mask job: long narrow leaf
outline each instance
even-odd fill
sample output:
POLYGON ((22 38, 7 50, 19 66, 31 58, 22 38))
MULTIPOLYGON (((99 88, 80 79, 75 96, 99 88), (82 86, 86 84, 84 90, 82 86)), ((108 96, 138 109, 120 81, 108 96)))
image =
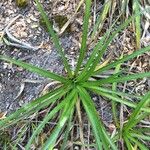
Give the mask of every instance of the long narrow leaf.
POLYGON ((74 110, 74 106, 77 98, 76 89, 73 89, 71 93, 68 96, 67 100, 68 100, 64 108, 64 110, 60 118, 60 120, 54 130, 50 136, 47 140, 42 149, 45 150, 53 150, 55 143, 59 134, 61 130, 64 126, 69 117, 72 110, 73 108, 74 110))
POLYGON ((72 124, 71 120, 72 121, 74 110, 73 109, 71 113, 70 114, 70 115, 67 125, 64 137, 62 145, 60 149, 61 150, 65 150, 67 141, 69 136, 69 132, 72 124))
POLYGON ((94 74, 95 75, 103 72, 104 71, 112 68, 119 64, 129 60, 133 58, 137 57, 137 56, 149 51, 150 51, 150 46, 147 46, 147 47, 140 49, 136 51, 129 55, 124 56, 122 59, 119 59, 114 62, 111 63, 103 67, 98 70, 95 71, 94 74))
POLYGON ((50 119, 61 109, 64 108, 65 104, 68 102, 68 98, 65 99, 60 103, 51 111, 49 113, 47 116, 45 116, 44 120, 41 122, 33 133, 26 146, 26 150, 29 150, 32 143, 35 137, 39 135, 42 130, 47 122, 51 120, 50 119))
POLYGON ((33 113, 41 109, 45 106, 49 106, 48 105, 56 100, 67 92, 67 89, 63 87, 56 89, 49 93, 33 101, 28 104, 27 104, 15 112, 13 113, 9 116, 2 120, 0 120, 0 129, 6 128, 6 127, 11 125, 15 123, 21 119, 22 119, 30 115, 32 111, 32 113, 33 113), (37 108, 39 109, 36 109, 37 108))
POLYGON ((49 33, 52 38, 56 48, 57 48, 58 51, 63 61, 65 67, 69 76, 72 77, 72 73, 69 65, 64 53, 62 46, 61 47, 59 39, 57 35, 54 31, 52 26, 43 8, 39 1, 40 0, 35 0, 37 5, 38 10, 40 11, 41 15, 45 22, 46 23, 47 29, 49 33))
MULTIPOLYGON (((136 40, 136 46, 138 50, 141 46, 140 37, 141 39, 141 17, 142 16, 138 15, 135 17, 135 26, 136 40)), ((135 14, 138 14, 140 12, 139 0, 133 0, 133 10, 135 14)))
POLYGON ((103 125, 99 118, 98 114, 95 108, 94 103, 93 103, 91 98, 90 97, 90 96, 84 88, 78 86, 79 94, 84 107, 87 113, 89 119, 91 123, 93 130, 96 140, 98 149, 101 150, 103 146, 105 150, 109 149, 109 145, 113 150, 117 150, 117 149, 113 142, 112 141, 109 137, 105 130, 103 125))
POLYGON ((115 91, 108 88, 102 87, 93 86, 90 84, 83 87, 86 87, 84 88, 93 89, 97 89, 97 88, 103 92, 114 95, 126 97, 130 99, 133 98, 140 99, 141 101, 142 97, 142 96, 132 94, 124 93, 126 92, 115 91))
POLYGON ((111 5, 111 0, 108 0, 104 5, 104 7, 100 15, 98 16, 97 21, 94 27, 93 31, 91 35, 91 37, 92 41, 95 37, 96 34, 97 36, 96 32, 98 31, 98 34, 100 32, 103 26, 104 22, 106 18, 111 5))
POLYGON ((133 147, 130 141, 127 137, 124 137, 125 142, 128 149, 129 150, 133 150, 133 147))
MULTIPOLYGON (((105 79, 103 79, 95 81, 88 81, 87 83, 89 84, 98 86, 104 84, 118 82, 123 82, 127 81, 134 80, 146 77, 150 77, 150 72, 145 72, 147 73, 138 73, 131 75, 126 76, 114 77, 115 76, 111 77, 111 76, 105 79)), ((86 85, 86 81, 85 83, 82 84, 85 85, 86 85)))
POLYGON ((125 131, 127 131, 133 127, 133 125, 137 118, 137 116, 141 111, 141 110, 145 105, 146 104, 150 102, 150 92, 148 92, 139 103, 136 108, 130 116, 130 118, 126 124, 124 128, 125 131))
POLYGON ((150 141, 150 136, 142 135, 134 133, 130 133, 132 137, 137 137, 135 138, 142 139, 148 141, 150 141))
POLYGON ((75 74, 76 76, 78 72, 83 61, 84 57, 87 47, 87 43, 88 29, 89 22, 90 14, 91 0, 86 0, 85 17, 84 15, 83 29, 82 40, 80 52, 79 58, 77 64, 77 66, 75 70, 75 74))
POLYGON ((96 56, 95 54, 95 57, 92 61, 91 57, 88 61, 90 61, 91 62, 89 67, 88 68, 86 67, 82 72, 77 79, 77 81, 82 81, 80 80, 84 81, 88 79, 93 73, 102 56, 107 49, 107 48, 110 43, 118 33, 126 27, 127 27, 130 22, 132 21, 133 17, 131 17, 124 22, 126 23, 124 23, 118 27, 116 31, 114 31, 107 41, 106 40, 105 44, 101 45, 102 43, 100 42, 96 45, 93 51, 94 53, 96 50, 97 54, 96 56), (99 48, 102 47, 101 49, 99 48))
POLYGON ((119 16, 107 31, 101 39, 102 40, 99 40, 98 44, 96 44, 95 48, 93 50, 92 54, 91 54, 89 59, 86 64, 83 70, 79 76, 85 76, 87 72, 93 61, 98 54, 97 55, 98 51, 99 49, 100 51, 100 49, 108 38, 112 30, 119 18, 119 16))
POLYGON ((134 138, 130 135, 130 132, 127 137, 129 138, 129 140, 134 142, 140 149, 141 150, 149 150, 149 148, 145 146, 145 145, 134 138))
MULTIPOLYGON (((121 103, 128 106, 132 108, 136 108, 138 106, 133 102, 131 102, 124 99, 122 99, 118 97, 117 98, 114 96, 110 94, 106 93, 102 91, 101 92, 101 88, 100 90, 98 86, 97 89, 95 89, 91 90, 95 93, 97 93, 97 94, 107 98, 116 102, 121 103)), ((141 108, 142 111, 150 113, 150 109, 148 108, 141 108)))
MULTIPOLYGON (((118 125, 117 112, 116 106, 116 102, 113 101, 111 102, 112 106, 112 111, 114 119, 116 126, 118 125)), ((118 64, 115 68, 115 73, 114 71, 115 74, 119 72, 120 72, 121 64, 122 63, 118 64)), ((112 85, 112 90, 115 91, 116 91, 117 87, 117 82, 114 82, 112 85)), ((123 56, 123 53, 120 58, 120 60, 123 56)), ((115 94, 112 95, 117 97, 117 95, 115 94)))
POLYGON ((25 69, 26 69, 32 72, 37 73, 38 73, 38 74, 43 76, 54 80, 59 81, 62 83, 66 83, 69 81, 63 77, 49 71, 47 71, 38 67, 32 65, 28 63, 22 62, 21 60, 17 60, 10 58, 6 56, 0 55, 0 60, 8 61, 9 62, 24 68, 25 69))

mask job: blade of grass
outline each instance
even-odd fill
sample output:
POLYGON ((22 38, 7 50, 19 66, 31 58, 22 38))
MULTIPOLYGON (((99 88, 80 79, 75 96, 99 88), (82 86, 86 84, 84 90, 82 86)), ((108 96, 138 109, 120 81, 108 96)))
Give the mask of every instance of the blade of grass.
POLYGON ((150 51, 150 46, 148 46, 146 47, 136 51, 129 55, 124 56, 122 59, 118 59, 117 61, 113 62, 112 63, 107 65, 103 67, 98 70, 95 71, 94 74, 95 75, 103 72, 104 71, 112 68, 119 64, 129 60, 133 58, 137 57, 137 56, 149 51, 150 51))
MULTIPOLYGON (((108 88, 98 87, 100 91, 101 90, 103 92, 108 93, 114 95, 126 97, 134 98, 138 99, 142 99, 142 96, 132 94, 128 94, 124 92, 115 91, 108 88)), ((83 86, 89 89, 97 89, 97 86, 92 86, 89 84, 90 85, 83 86)))
POLYGON ((132 127, 134 127, 140 122, 144 119, 150 114, 146 112, 142 112, 136 119, 136 121, 135 119, 133 124, 132 122, 132 127))
POLYGON ((47 140, 42 149, 45 150, 50 149, 48 150, 53 150, 55 143, 61 130, 64 126, 69 117, 71 112, 74 108, 75 103, 77 98, 77 94, 76 89, 73 89, 68 96, 68 101, 65 106, 61 116, 60 119, 60 120, 55 128, 48 139, 47 140))
POLYGON ((131 143, 127 137, 124 137, 124 140, 128 149, 129 150, 133 150, 133 147, 131 143))
POLYGON ((88 84, 97 86, 108 83, 120 82, 131 81, 129 80, 134 80, 146 77, 150 77, 150 72, 145 72, 147 73, 138 73, 131 75, 125 76, 113 77, 115 76, 111 77, 111 76, 105 79, 103 79, 95 81, 89 81, 82 84, 86 86, 86 83, 88 83, 88 84))
POLYGON ((81 73, 84 74, 81 76, 84 76, 87 70, 88 70, 96 56, 98 52, 98 51, 103 44, 104 42, 105 44, 105 42, 109 36, 110 32, 111 34, 112 29, 118 20, 120 18, 118 17, 109 29, 108 31, 107 29, 107 31, 104 35, 101 40, 100 39, 98 43, 93 50, 92 54, 91 54, 89 59, 86 64, 86 65, 81 73))
POLYGON ((106 150, 110 149, 109 148, 109 145, 113 150, 117 150, 116 146, 114 144, 107 134, 103 125, 99 118, 99 116, 95 108, 94 103, 93 103, 91 98, 90 97, 90 96, 85 89, 79 86, 78 85, 79 94, 85 110, 91 123, 93 130, 96 140, 97 144, 97 148, 100 150, 102 149, 102 147, 106 150))
MULTIPOLYGON (((112 101, 111 103, 112 107, 112 111, 114 119, 115 125, 118 126, 119 126, 118 123, 117 113, 116 106, 116 102, 112 101)), ((115 73, 114 71, 115 74, 119 72, 120 72, 121 64, 122 63, 118 64, 115 68, 115 73)), ((115 91, 116 91, 117 86, 117 82, 114 82, 112 85, 112 90, 115 91)), ((120 60, 123 56, 123 53, 120 58, 120 60)), ((117 95, 115 94, 112 95, 117 97, 117 95)))
POLYGON ((136 138, 141 139, 145 141, 146 139, 146 141, 150 141, 150 136, 142 135, 134 133, 131 133, 130 131, 131 136, 136 138))
POLYGON ((83 61, 84 57, 87 47, 87 42, 88 32, 88 28, 90 16, 91 1, 92 0, 86 0, 85 17, 84 15, 83 30, 82 39, 80 51, 79 57, 75 71, 75 77, 78 73, 80 68, 83 61))
POLYGON ((33 101, 28 104, 27 104, 21 108, 4 119, 2 120, 0 120, 0 129, 6 128, 7 127, 15 123, 23 118, 24 118, 30 115, 30 114, 35 112, 43 108, 45 106, 49 106, 48 105, 56 100, 63 95, 69 90, 63 87, 57 89, 52 91, 52 92, 45 95, 33 101), (44 106, 42 105, 44 104, 44 106))
POLYGON ((109 11, 111 4, 111 0, 107 0, 109 1, 105 1, 107 2, 105 3, 102 11, 101 14, 100 13, 98 17, 95 25, 93 31, 91 35, 91 39, 92 41, 95 37, 96 36, 98 35, 96 34, 98 31, 98 34, 101 30, 103 26, 105 20, 109 11))
POLYGON ((37 7, 39 11, 40 12, 43 19, 46 24, 48 32, 49 32, 50 36, 51 36, 56 48, 57 48, 58 51, 63 61, 64 66, 67 71, 67 72, 70 78, 71 76, 72 78, 72 73, 69 65, 64 53, 64 51, 61 45, 60 46, 60 42, 58 36, 54 31, 52 26, 48 18, 48 17, 45 12, 42 6, 39 1, 40 0, 35 0, 37 5, 37 7))
POLYGON ((102 45, 102 43, 100 42, 96 45, 93 51, 94 53, 96 52, 95 56, 93 57, 95 58, 90 57, 90 59, 88 61, 86 66, 85 67, 85 68, 78 77, 77 80, 78 81, 84 81, 88 79, 93 73, 102 56, 107 49, 107 48, 110 43, 118 33, 126 27, 127 27, 130 22, 132 21, 133 17, 133 16, 131 17, 124 22, 126 23, 124 23, 118 27, 116 31, 113 32, 111 36, 110 36, 108 40, 105 41, 105 44, 102 45), (101 45, 103 47, 100 50, 101 45))
POLYGON ((129 0, 123 0, 119 3, 121 3, 121 8, 120 13, 122 13, 122 19, 125 20, 126 12, 126 10, 128 6, 129 0))
MULTIPOLYGON (((12 149, 15 150, 17 150, 17 145, 21 140, 26 133, 27 129, 27 125, 25 123, 25 126, 24 124, 22 128, 21 126, 21 133, 20 131, 17 135, 17 137, 13 142, 12 149)), ((19 128, 19 130, 20 130, 20 129, 19 128)))
POLYGON ((134 138, 132 137, 131 136, 129 133, 127 137, 132 141, 142 150, 149 150, 146 146, 134 138))
POLYGON ((47 122, 48 124, 48 120, 49 122, 51 118, 52 119, 53 116, 59 111, 60 111, 60 109, 64 108, 65 105, 68 101, 69 97, 66 97, 63 101, 58 104, 54 109, 53 107, 53 110, 49 112, 50 113, 46 116, 45 117, 43 121, 38 125, 38 128, 37 126, 35 130, 32 134, 32 135, 29 140, 26 146, 26 150, 30 150, 30 147, 32 143, 36 136, 38 136, 44 127, 47 122))
POLYGON ((73 117, 73 113, 74 111, 72 109, 71 115, 70 115, 66 129, 63 142, 61 147, 60 150, 65 150, 67 141, 68 138, 71 125, 71 122, 73 117))
POLYGON ((0 55, 0 60, 8 61, 9 62, 24 68, 25 69, 26 69, 30 71, 38 74, 43 76, 54 80, 59 81, 62 83, 68 83, 69 81, 65 78, 49 71, 47 71, 38 67, 32 65, 28 63, 22 62, 21 60, 17 60, 10 58, 6 56, 0 55))
MULTIPOLYGON (((138 50, 141 46, 140 37, 141 39, 141 17, 142 16, 138 15, 135 17, 135 29, 136 33, 135 31, 136 37, 136 46, 138 50)), ((139 1, 140 0, 133 0, 133 10, 135 14, 137 14, 140 12, 139 1)))
POLYGON ((145 126, 142 128, 138 128, 138 129, 140 132, 149 133, 150 129, 150 127, 149 126, 145 126))
POLYGON ((124 128, 125 131, 127 131, 132 128, 134 123, 136 120, 138 115, 141 111, 141 110, 146 104, 150 102, 150 92, 148 92, 139 103, 136 108, 130 116, 130 118, 126 124, 124 128))
MULTIPOLYGON (((98 94, 99 95, 107 98, 116 102, 118 102, 128 106, 132 108, 136 108, 138 106, 133 102, 127 101, 126 99, 122 99, 118 97, 117 98, 112 95, 109 94, 102 91, 101 92, 101 88, 100 90, 98 86, 96 90, 96 88, 91 90, 93 91, 93 92, 98 94)), ((142 111, 150 113, 150 109, 148 108, 141 108, 142 111)))

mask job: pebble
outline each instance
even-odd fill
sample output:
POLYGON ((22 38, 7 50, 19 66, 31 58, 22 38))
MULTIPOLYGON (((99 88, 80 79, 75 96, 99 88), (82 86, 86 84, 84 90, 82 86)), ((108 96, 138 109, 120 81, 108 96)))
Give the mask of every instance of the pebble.
POLYGON ((37 19, 32 15, 30 17, 31 20, 36 22, 37 21, 39 20, 37 19))
POLYGON ((39 27, 39 25, 37 24, 32 24, 31 27, 33 29, 39 27))

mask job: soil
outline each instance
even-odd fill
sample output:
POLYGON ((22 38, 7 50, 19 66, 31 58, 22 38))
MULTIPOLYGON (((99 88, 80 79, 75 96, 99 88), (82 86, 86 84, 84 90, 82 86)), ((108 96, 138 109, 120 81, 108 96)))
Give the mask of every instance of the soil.
MULTIPOLYGON (((17 20, 13 26, 10 30, 13 35, 21 40, 29 43, 34 46, 38 46, 42 43, 41 48, 35 51, 23 49, 19 49, 15 47, 6 46, 4 43, 1 43, 0 48, 0 54, 6 55, 16 59, 20 59, 39 67, 46 69, 59 74, 62 74, 64 69, 60 58, 50 39, 48 34, 44 28, 39 24, 40 18, 39 14, 36 8, 34 3, 30 1, 29 5, 25 8, 18 8, 14 1, 0 1, 0 29, 3 30, 10 21, 15 17, 20 14, 24 17, 17 20)), ((8 113, 15 110, 19 107, 28 102, 36 98, 41 93, 43 89, 49 81, 45 81, 48 80, 36 74, 26 71, 16 66, 6 62, 1 61, 0 64, 0 112, 4 112, 7 111, 8 113), (23 81, 29 79, 30 81, 25 83, 23 81), (23 84, 25 84, 24 89, 21 89, 23 84), (34 83, 32 82, 34 79, 34 83), (40 84, 39 82, 40 79, 40 84)), ((74 51, 76 44, 72 40, 74 39, 70 33, 65 33, 60 37, 61 43, 67 54, 69 60, 72 61, 74 57, 74 51)), ((46 7, 50 7, 51 2, 44 2, 46 7)))
MULTIPOLYGON (((40 23, 40 15, 36 8, 35 3, 31 0, 26 7, 22 8, 17 7, 15 0, 0 0, 0 31, 3 31, 4 29, 13 18, 20 14, 24 17, 17 19, 13 26, 10 28, 10 32, 18 39, 28 43, 35 47, 40 45, 39 49, 35 51, 13 47, 7 45, 3 43, 0 43, 0 54, 9 56, 12 58, 19 59, 34 65, 56 73, 65 75, 65 71, 60 58, 57 51, 54 47, 50 38, 46 30, 40 23)), ((52 82, 48 79, 40 76, 34 73, 29 72, 15 65, 2 61, 0 61, 0 114, 5 112, 8 114, 15 111, 23 105, 33 100, 43 93, 45 88, 52 82)), ((64 32, 60 37, 60 40, 70 64, 74 68, 76 61, 77 56, 80 45, 82 29, 83 10, 78 14, 75 19, 71 24, 71 31, 64 32)), ((117 57, 119 57, 121 53, 128 54, 135 50, 135 36, 130 28, 127 29, 115 39, 109 47, 107 52, 104 56, 104 58, 102 61, 107 58, 111 53, 111 60, 113 60, 117 57)), ((44 7, 50 18, 54 18, 55 15, 62 15, 70 18, 74 11, 79 0, 74 0, 70 1, 66 0, 60 1, 61 0, 55 1, 56 0, 47 1, 41 0, 44 7)), ((111 110, 111 104, 106 101, 101 97, 96 95, 92 95, 93 99, 96 105, 97 110, 100 114, 103 121, 108 128, 113 124, 111 110)), ((149 64, 150 53, 147 53, 129 62, 123 64, 126 69, 131 69, 127 73, 131 72, 132 73, 139 72, 150 71, 150 62, 149 64)), ((137 93, 140 95, 144 95, 145 92, 150 90, 150 80, 149 78, 141 80, 128 82, 125 86, 122 84, 117 85, 121 90, 125 90, 130 93, 137 93)), ((143 40, 143 45, 145 46, 149 44, 150 40, 147 42, 143 40)), ((54 23, 54 27, 58 33, 59 27, 54 23)), ((87 117, 83 116, 83 122, 87 121, 87 117)), ((87 124, 83 124, 84 128, 87 128, 87 124)))
MULTIPOLYGON (((35 47, 40 45, 39 49, 35 51, 8 46, 4 43, 0 43, 0 54, 6 55, 16 59, 20 59, 24 61, 59 74, 64 74, 64 69, 60 58, 57 51, 54 47, 50 38, 44 26, 40 25, 41 18, 39 13, 34 2, 30 0, 26 7, 21 8, 17 6, 15 1, 11 0, 7 1, 3 0, 0 3, 0 31, 3 31, 8 24, 15 17, 19 15, 23 16, 17 19, 10 29, 11 34, 20 40, 26 42, 35 47)), ((9 113, 17 109, 26 103, 36 98, 41 94, 43 90, 50 81, 36 74, 26 71, 21 68, 6 62, 0 62, 0 112, 5 112, 9 113)), ((79 41, 81 41, 82 29, 83 10, 81 8, 80 11, 69 27, 71 30, 64 32, 60 37, 61 43, 64 49, 71 66, 74 68, 78 52, 80 46, 79 41)), ((128 54, 135 50, 135 37, 131 28, 129 27, 114 40, 108 49, 108 50, 104 56, 106 60, 111 53, 111 61, 122 54, 120 53, 128 54)), ((41 2, 50 19, 55 18, 55 16, 65 16, 65 19, 71 17, 79 1, 66 1, 68 0, 60 1, 41 1, 41 2)), ((125 64, 125 68, 130 68, 131 73, 132 72, 150 71, 149 57, 150 53, 146 53, 134 60, 125 64)), ((128 92, 134 93, 134 92, 138 93, 143 94, 150 89, 149 79, 136 82, 130 82, 126 88, 128 92)), ((112 121, 112 117, 110 112, 110 108, 106 106, 106 111, 104 111, 104 114, 110 113, 107 115, 105 115, 104 119, 112 121)), ((54 29, 58 32, 59 26, 52 20, 54 25, 54 29)), ((149 44, 143 37, 143 45, 145 46, 149 44)), ((100 99, 96 95, 94 99, 98 99, 97 105, 99 106, 100 99)), ((97 7, 98 11, 101 7, 101 4, 97 2, 97 7)), ((107 30, 107 22, 103 30, 107 30)), ((123 86, 124 85, 120 85, 122 90, 123 86)))
MULTIPOLYGON (((54 47, 50 38, 46 30, 40 23, 41 19, 34 2, 33 1, 29 1, 27 6, 23 8, 17 7, 15 1, 11 0, 7 1, 1 0, 0 5, 0 30, 3 31, 4 29, 13 18, 19 15, 23 16, 17 19, 10 29, 10 33, 20 40, 28 43, 35 47, 40 45, 39 49, 35 51, 24 49, 19 49, 15 47, 8 46, 4 43, 0 43, 0 54, 6 55, 16 59, 20 59, 24 61, 59 74, 64 74, 64 69, 62 63, 57 51, 54 47)), ((0 62, 0 112, 5 112, 9 113, 16 110, 24 104, 34 99, 40 95, 44 88, 50 81, 36 74, 26 71, 21 68, 6 62, 0 62)), ((83 11, 84 10, 80 9, 80 13, 76 16, 75 20, 71 24, 71 31, 63 33, 60 37, 61 43, 64 49, 68 59, 73 69, 75 64, 78 51, 80 46, 79 41, 81 41, 81 31, 83 16, 83 11)), ((121 53, 128 54, 135 50, 135 41, 130 39, 135 39, 133 32, 129 27, 117 38, 113 41, 108 50, 104 56, 106 58, 111 54, 112 60, 120 56, 121 53)), ((50 18, 54 18, 57 14, 60 18, 60 14, 65 17, 70 18, 75 10, 75 9, 79 1, 70 1, 65 0, 61 1, 41 1, 43 5, 45 10, 48 14, 50 18)), ((131 73, 132 72, 150 71, 149 58, 149 52, 139 57, 135 60, 125 64, 125 67, 130 69, 131 73), (132 65, 135 67, 130 68, 132 65)), ((131 82, 127 85, 126 89, 130 92, 134 92, 143 94, 150 89, 149 79, 138 82, 131 82)), ((148 42, 143 40, 144 46, 148 45, 148 42)), ((58 30, 60 29, 57 25, 53 27, 58 30)), ((106 24, 103 30, 106 30, 108 25, 106 24)), ((98 10, 102 6, 97 4, 98 10)), ((105 117, 110 119, 110 114, 105 117)), ((122 90, 123 85, 120 85, 122 90)))

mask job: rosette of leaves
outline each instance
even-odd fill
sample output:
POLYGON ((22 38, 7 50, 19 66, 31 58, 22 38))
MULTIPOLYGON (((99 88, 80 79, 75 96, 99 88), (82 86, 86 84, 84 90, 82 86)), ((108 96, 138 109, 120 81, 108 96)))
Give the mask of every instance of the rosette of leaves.
POLYGON ((50 150, 54 149, 54 147, 60 134, 61 134, 65 127, 67 128, 63 144, 61 145, 62 149, 65 149, 65 142, 67 141, 69 129, 68 124, 70 124, 74 114, 75 108, 76 103, 80 100, 90 122, 95 139, 96 144, 95 148, 99 150, 110 150, 108 149, 117 150, 118 148, 118 142, 121 137, 124 141, 126 146, 129 150, 134 148, 136 146, 140 149, 149 149, 144 143, 144 141, 150 141, 149 135, 145 134, 145 129, 137 130, 136 126, 143 118, 147 117, 150 113, 149 105, 150 99, 150 91, 142 97, 138 97, 135 95, 131 95, 127 93, 116 91, 118 90, 113 90, 105 85, 113 85, 113 83, 125 82, 131 80, 133 80, 150 77, 150 72, 141 73, 137 73, 130 75, 126 76, 120 72, 115 72, 115 68, 120 64, 120 68, 122 63, 138 56, 146 52, 150 51, 150 46, 140 49, 135 51, 131 54, 123 56, 112 62, 100 67, 97 67, 100 61, 108 46, 118 33, 128 26, 135 17, 136 16, 132 16, 128 19, 116 29, 112 30, 113 25, 103 36, 97 43, 88 59, 86 64, 82 66, 83 62, 87 49, 88 28, 89 24, 89 19, 91 14, 90 11, 92 0, 86 0, 85 2, 86 4, 83 25, 83 30, 81 46, 79 53, 79 57, 75 71, 72 70, 65 56, 64 51, 61 45, 58 37, 54 31, 50 22, 41 4, 36 0, 37 7, 41 14, 41 15, 45 22, 49 33, 59 54, 62 59, 67 74, 66 76, 62 76, 24 62, 18 60, 12 59, 6 56, 0 55, 0 59, 14 64, 33 72, 56 81, 60 82, 61 86, 40 97, 26 105, 21 108, 4 119, 0 120, 0 129, 2 130, 28 117, 32 114, 46 108, 58 100, 59 102, 54 108, 47 113, 47 114, 34 130, 31 137, 30 136, 28 140, 26 146, 26 150, 30 149, 31 146, 37 136, 39 136, 45 126, 59 111, 61 115, 57 124, 49 136, 41 147, 42 150, 50 150), (124 125, 122 131, 118 126, 115 136, 111 137, 107 131, 96 109, 93 101, 90 94, 92 92, 106 98, 114 103, 123 104, 131 108, 132 112, 129 118, 124 125), (95 78, 94 80, 90 78, 109 70, 110 69, 114 69, 114 74, 104 79, 95 78), (140 99, 140 103, 136 103, 133 101, 131 101, 127 98, 122 99, 122 96, 127 97, 140 99), (81 71, 81 67, 83 68, 81 71))

